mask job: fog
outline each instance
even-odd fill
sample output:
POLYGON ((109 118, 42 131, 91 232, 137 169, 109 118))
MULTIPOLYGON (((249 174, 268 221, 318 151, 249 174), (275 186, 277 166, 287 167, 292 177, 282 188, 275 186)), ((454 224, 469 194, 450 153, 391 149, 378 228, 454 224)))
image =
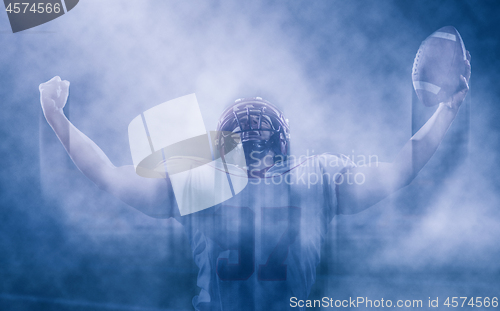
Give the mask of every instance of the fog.
MULTIPOLYGON (((0 204, 0 306, 10 309, 64 310, 74 308, 85 310, 190 310, 192 297, 197 294, 195 266, 183 228, 174 219, 153 219, 137 211, 92 184, 74 166, 44 119, 40 107, 38 85, 57 75, 71 82, 68 114, 72 123, 99 145, 116 166, 132 164, 127 135, 128 123, 143 111, 168 100, 195 92, 207 130, 214 130, 221 112, 237 98, 260 96, 279 106, 290 121, 292 154, 342 153, 350 157, 375 155, 380 161, 391 162, 412 134, 412 98, 411 67, 420 43, 432 32, 446 25, 456 26, 472 56, 471 90, 467 100, 470 107, 469 139, 458 155, 449 152, 452 134, 412 184, 360 214, 335 217, 323 251, 316 284, 309 298, 362 296, 422 299, 426 305, 428 297, 465 296, 492 297, 498 293, 500 204, 498 100, 499 59, 498 3, 485 1, 255 1, 250 3, 231 1, 88 1, 82 1, 64 16, 35 28, 12 35, 6 13, 0 20, 0 108, 1 155, 0 204), (462 160, 452 164, 455 155, 462 160)), ((455 122, 451 128, 463 129, 465 123, 455 122)))

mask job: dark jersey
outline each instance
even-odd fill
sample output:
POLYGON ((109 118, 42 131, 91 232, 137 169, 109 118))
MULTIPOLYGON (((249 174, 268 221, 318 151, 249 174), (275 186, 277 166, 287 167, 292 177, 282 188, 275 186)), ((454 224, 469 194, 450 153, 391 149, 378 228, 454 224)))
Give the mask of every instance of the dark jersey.
POLYGON ((353 165, 348 158, 326 154, 322 155, 296 159, 271 167, 264 176, 257 178, 250 178, 245 189, 227 201, 204 210, 176 218, 185 227, 190 241, 195 262, 199 268, 197 285, 201 288, 200 294, 193 298, 193 304, 196 310, 284 310, 291 309, 289 298, 306 299, 315 281, 316 268, 320 260, 320 251, 329 223, 337 212, 337 202, 336 187, 345 168, 353 165))

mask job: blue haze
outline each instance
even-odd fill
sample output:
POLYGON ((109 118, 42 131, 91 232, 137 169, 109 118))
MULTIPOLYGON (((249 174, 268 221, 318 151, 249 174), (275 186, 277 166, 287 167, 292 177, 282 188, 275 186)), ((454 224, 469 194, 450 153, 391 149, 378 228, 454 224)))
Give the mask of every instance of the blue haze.
MULTIPOLYGON (((500 226, 499 107, 500 53, 500 5, 494 1, 332 1, 204 1, 82 1, 71 12, 51 22, 17 34, 11 34, 6 13, 0 13, 0 159, 0 310, 191 310, 191 299, 197 292, 195 267, 183 229, 175 221, 151 219, 97 188, 74 167, 41 115, 38 85, 57 75, 71 82, 69 113, 71 121, 102 148, 115 165, 131 164, 126 126, 137 114, 164 101, 195 92, 208 130, 214 129, 222 109, 239 97, 260 96, 282 107, 290 121, 293 151, 297 154, 328 152, 361 155, 377 155, 381 161, 391 161, 411 134, 411 63, 422 40, 440 27, 451 24, 458 29, 472 58, 470 142, 468 159, 446 177, 446 182, 434 189, 413 184, 360 214, 339 217, 332 223, 311 300, 327 296, 345 299, 351 296, 400 299, 423 299, 426 304, 428 297, 499 295, 500 226)), ((424 168, 423 176, 434 176, 424 168)), ((443 167, 448 161, 438 156, 443 167)))

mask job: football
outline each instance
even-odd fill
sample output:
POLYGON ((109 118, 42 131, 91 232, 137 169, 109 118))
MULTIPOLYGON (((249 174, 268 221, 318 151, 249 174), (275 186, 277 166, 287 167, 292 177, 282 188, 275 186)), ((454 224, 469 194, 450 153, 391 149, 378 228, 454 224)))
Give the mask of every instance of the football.
POLYGON ((425 106, 433 106, 448 100, 458 89, 460 85, 460 75, 465 75, 465 70, 466 50, 462 39, 458 31, 452 26, 446 26, 434 32, 422 42, 415 57, 412 72, 412 76, 413 86, 418 97, 425 106))

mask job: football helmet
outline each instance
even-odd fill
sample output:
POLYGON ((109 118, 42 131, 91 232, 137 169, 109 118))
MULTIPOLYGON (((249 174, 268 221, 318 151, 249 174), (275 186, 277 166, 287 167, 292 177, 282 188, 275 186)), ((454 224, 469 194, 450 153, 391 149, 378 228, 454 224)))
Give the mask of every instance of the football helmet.
POLYGON ((274 163, 285 160, 289 154, 289 146, 290 134, 288 121, 280 110, 269 102, 259 97, 245 98, 236 100, 234 104, 227 108, 222 114, 217 126, 217 133, 216 146, 221 158, 241 142, 244 150, 247 166, 266 156, 270 151, 274 151, 274 163))

